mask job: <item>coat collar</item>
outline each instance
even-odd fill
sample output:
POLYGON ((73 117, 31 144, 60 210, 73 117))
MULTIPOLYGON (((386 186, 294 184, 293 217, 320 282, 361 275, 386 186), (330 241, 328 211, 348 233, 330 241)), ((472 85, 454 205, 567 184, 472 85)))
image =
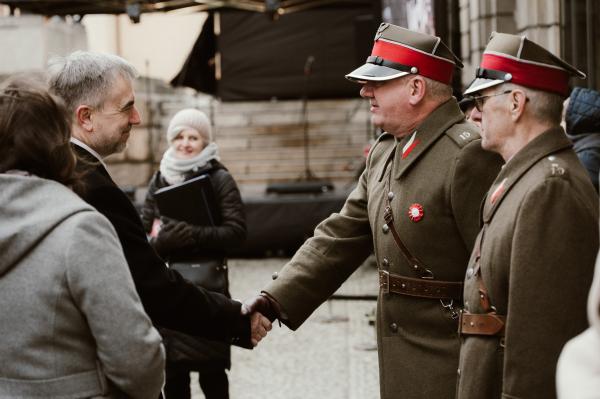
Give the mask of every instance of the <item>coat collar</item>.
POLYGON ((535 164, 543 158, 564 149, 572 147, 571 143, 559 126, 546 131, 534 139, 530 142, 516 154, 503 167, 487 194, 484 200, 483 213, 483 222, 488 223, 491 219, 502 201, 510 190, 527 171, 535 164))
POLYGON ((83 149, 88 153, 93 156, 94 160, 99 162, 103 165, 106 170, 108 168, 107 167, 104 161, 100 155, 94 150, 86 144, 78 139, 74 137, 70 137, 70 142, 75 145, 75 146, 83 149))
POLYGON ((451 98, 436 109, 430 114, 427 117, 416 130, 416 135, 409 153, 404 152, 404 159, 403 152, 405 145, 410 139, 413 134, 408 135, 405 139, 397 141, 395 152, 394 161, 395 178, 399 180, 405 173, 444 133, 448 128, 464 119, 464 115, 460 110, 455 98, 451 98))
POLYGON ((108 171, 105 163, 95 155, 87 149, 83 147, 72 141, 72 147, 74 151, 78 158, 78 162, 83 162, 84 165, 93 167, 102 174, 112 180, 108 171))

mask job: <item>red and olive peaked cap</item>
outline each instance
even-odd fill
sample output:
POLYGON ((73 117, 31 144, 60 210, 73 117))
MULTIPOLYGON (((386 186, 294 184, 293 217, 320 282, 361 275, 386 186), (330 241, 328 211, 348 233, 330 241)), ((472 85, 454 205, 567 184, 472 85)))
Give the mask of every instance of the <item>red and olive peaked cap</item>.
POLYGON ((564 96, 568 96, 569 90, 569 77, 574 76, 584 79, 586 75, 539 45, 522 36, 493 32, 489 41, 484 51, 480 65, 476 72, 476 76, 464 93, 466 95, 475 93, 484 89, 508 82, 535 89, 555 93, 564 96))
POLYGON ((367 59, 365 64, 346 75, 347 79, 361 83, 368 81, 384 81, 394 79, 410 74, 418 74, 449 85, 452 79, 452 74, 455 67, 462 68, 462 63, 438 37, 416 32, 387 23, 382 23, 376 34, 371 55, 367 59))

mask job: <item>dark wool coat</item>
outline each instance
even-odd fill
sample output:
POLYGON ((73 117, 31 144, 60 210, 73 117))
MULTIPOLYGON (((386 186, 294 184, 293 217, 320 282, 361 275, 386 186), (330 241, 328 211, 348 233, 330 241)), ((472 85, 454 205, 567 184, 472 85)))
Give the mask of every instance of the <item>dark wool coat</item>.
MULTIPOLYGON (((241 303, 230 299, 223 295, 198 288, 184 280, 177 272, 168 269, 163 261, 149 244, 140 218, 134 206, 114 182, 106 170, 91 154, 81 147, 74 145, 75 150, 79 157, 94 164, 84 178, 87 192, 81 197, 106 217, 113 225, 118 235, 137 290, 145 310, 156 325, 203 337, 230 342, 240 346, 251 348, 249 319, 240 315, 241 303)), ((86 168, 84 162, 78 162, 80 170, 86 168)))
MULTIPOLYGON (((356 188, 350 195, 340 213, 333 214, 316 228, 314 237, 308 240, 265 291, 277 300, 288 317, 288 325, 295 330, 348 278, 373 249, 380 269, 388 269, 392 273, 417 278, 412 268, 401 254, 390 232, 383 227, 386 201, 390 196, 395 219, 394 226, 411 252, 428 266, 438 280, 462 281, 474 240, 479 229, 478 210, 484 194, 497 174, 500 166, 500 158, 481 149, 479 135, 475 126, 466 122, 455 100, 451 99, 432 112, 417 129, 418 144, 407 154, 402 152, 408 137, 400 141, 385 133, 373 147, 367 159, 367 165, 356 188), (422 219, 413 221, 407 213, 414 203, 422 207, 422 219)), ((437 299, 418 298, 379 291, 377 322, 381 399, 454 399, 459 347, 456 321, 437 299)))
MULTIPOLYGON (((505 165, 489 191, 484 204, 482 216, 484 224, 480 263, 481 274, 491 302, 498 314, 507 316, 504 343, 499 336, 463 336, 460 357, 458 399, 542 398, 549 399, 556 397, 554 380, 557 359, 564 344, 587 327, 586 312, 587 295, 592 279, 595 259, 598 248, 598 196, 561 129, 557 127, 537 137, 520 151, 505 165)), ((466 273, 464 292, 465 310, 471 313, 485 313, 480 301, 480 288, 475 270, 475 250, 466 273)))

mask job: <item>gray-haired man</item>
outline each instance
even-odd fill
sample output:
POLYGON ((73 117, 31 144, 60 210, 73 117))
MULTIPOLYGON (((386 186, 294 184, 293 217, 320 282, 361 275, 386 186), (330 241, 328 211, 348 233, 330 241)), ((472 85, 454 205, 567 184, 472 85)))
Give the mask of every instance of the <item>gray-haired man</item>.
POLYGON ((86 162, 79 163, 87 187, 83 199, 108 218, 116 229, 139 294, 146 311, 154 324, 194 335, 226 341, 248 348, 256 345, 271 327, 269 321, 262 317, 253 316, 251 320, 246 316, 241 315, 241 304, 222 295, 203 290, 184 280, 177 272, 169 270, 149 244, 137 211, 125 195, 113 181, 107 171, 103 158, 124 149, 133 126, 141 123, 140 115, 135 105, 135 96, 133 82, 137 74, 135 68, 122 58, 112 55, 78 51, 66 57, 51 60, 48 69, 49 88, 64 99, 73 116, 72 125, 72 142, 79 157, 92 163, 91 170, 86 170, 86 162))

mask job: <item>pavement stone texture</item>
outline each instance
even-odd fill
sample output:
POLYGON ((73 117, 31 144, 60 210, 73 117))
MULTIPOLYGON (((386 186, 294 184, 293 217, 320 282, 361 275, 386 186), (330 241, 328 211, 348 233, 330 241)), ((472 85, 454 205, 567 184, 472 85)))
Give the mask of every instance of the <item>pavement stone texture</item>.
MULTIPOLYGON (((251 351, 232 347, 232 368, 229 373, 231 399, 251 399, 258 398, 281 399, 379 399, 378 363, 376 347, 375 328, 367 322, 376 305, 375 301, 360 301, 330 300, 321 305, 305 323, 295 332, 275 323, 273 329, 257 348, 251 351)), ((281 269, 288 259, 280 258, 262 259, 233 259, 229 261, 230 292, 234 298, 244 300, 256 294, 270 281, 272 273, 281 269)), ((335 294, 352 295, 376 295, 378 291, 376 268, 367 260, 340 288, 335 294)), ((192 373, 192 399, 205 398, 197 384, 197 376, 192 373)))

